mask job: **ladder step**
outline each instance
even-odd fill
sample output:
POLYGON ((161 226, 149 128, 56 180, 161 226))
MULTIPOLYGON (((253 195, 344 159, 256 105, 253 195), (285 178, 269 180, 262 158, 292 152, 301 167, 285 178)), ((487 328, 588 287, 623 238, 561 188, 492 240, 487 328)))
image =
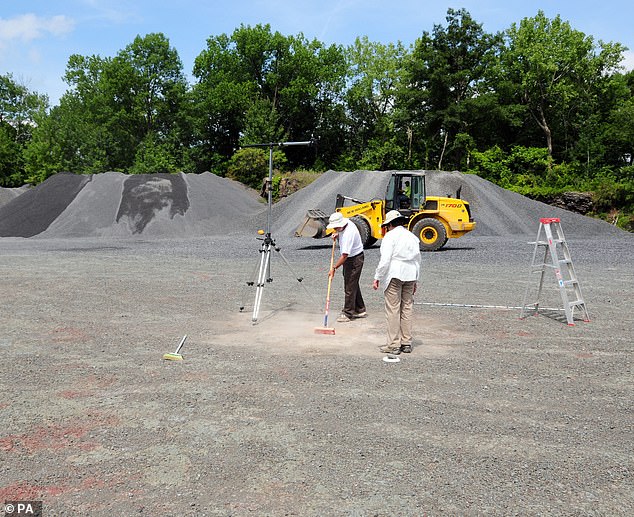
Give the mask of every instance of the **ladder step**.
POLYGON ((582 300, 576 300, 568 303, 570 307, 577 306, 581 306, 585 305, 585 302, 582 300))
MULTIPOLYGON (((547 241, 533 241, 535 242, 530 242, 527 244, 534 244, 538 246, 549 246, 550 243, 547 241)), ((553 239, 552 242, 554 244, 561 244, 567 242, 563 239, 553 239)))
POLYGON ((570 259, 560 259, 559 262, 561 264, 572 264, 572 260, 570 259))
POLYGON ((562 283, 566 286, 569 286, 574 285, 580 283, 575 279, 570 279, 572 280, 567 280, 562 283))

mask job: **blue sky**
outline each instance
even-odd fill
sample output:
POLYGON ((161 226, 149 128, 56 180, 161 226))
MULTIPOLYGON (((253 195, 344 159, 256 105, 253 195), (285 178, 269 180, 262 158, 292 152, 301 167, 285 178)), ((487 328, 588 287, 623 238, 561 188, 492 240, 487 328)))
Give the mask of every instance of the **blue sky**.
POLYGON ((137 36, 155 32, 163 33, 180 55, 185 71, 190 77, 195 57, 205 48, 207 37, 230 33, 241 25, 270 24, 272 30, 287 35, 304 34, 305 38, 346 45, 351 44, 357 36, 367 36, 372 41, 387 43, 400 41, 408 47, 425 31, 432 31, 435 24, 445 25, 447 8, 465 8, 487 32, 503 31, 526 17, 533 17, 541 8, 550 19, 560 14, 574 28, 597 40, 618 42, 632 49, 627 52, 625 64, 628 69, 634 69, 634 1, 567 0, 536 3, 516 0, 463 0, 458 3, 417 0, 322 0, 306 2, 299 0, 229 0, 208 2, 191 0, 2 0, 0 11, 0 74, 11 73, 16 81, 34 91, 48 95, 52 104, 56 104, 67 87, 62 78, 70 55, 75 54, 113 57, 137 36))

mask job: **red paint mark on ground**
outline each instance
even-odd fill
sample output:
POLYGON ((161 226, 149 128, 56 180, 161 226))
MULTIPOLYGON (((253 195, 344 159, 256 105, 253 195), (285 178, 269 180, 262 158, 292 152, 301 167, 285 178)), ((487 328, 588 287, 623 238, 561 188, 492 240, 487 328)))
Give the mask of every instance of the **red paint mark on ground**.
POLYGON ((34 500, 43 499, 49 497, 56 497, 66 493, 77 492, 87 490, 108 488, 115 484, 113 481, 109 482, 94 477, 90 477, 82 480, 79 484, 66 483, 58 485, 40 485, 32 484, 27 481, 22 481, 5 486, 0 488, 0 500, 34 500))
POLYGON ((287 368, 278 367, 274 368, 273 372, 277 374, 280 378, 287 380, 291 380, 291 376, 287 368))
POLYGON ((116 376, 112 375, 99 375, 93 374, 86 377, 84 384, 86 385, 95 386, 98 388, 103 388, 108 387, 115 384, 118 380, 116 376))
POLYGON ((83 480, 80 486, 82 489, 86 489, 103 488, 107 487, 109 485, 103 480, 99 479, 95 477, 91 477, 83 480))
POLYGON ((519 336, 523 337, 527 337, 533 335, 529 332, 525 331, 520 331, 516 334, 519 336))
POLYGON ((100 445, 95 442, 85 440, 85 435, 95 428, 116 426, 119 421, 117 417, 105 417, 88 419, 65 426, 54 424, 44 427, 35 428, 30 433, 15 434, 0 438, 0 451, 31 454, 41 450, 58 450, 71 447, 85 451, 96 449, 100 445))
POLYGON ((184 380, 189 382, 196 381, 207 380, 210 378, 210 374, 206 372, 192 372, 184 375, 183 378, 184 380))
POLYGON ((62 398, 69 399, 73 399, 87 397, 91 396, 91 393, 85 391, 65 390, 59 393, 62 398))
POLYGON ((57 327, 51 331, 52 337, 52 341, 56 343, 84 343, 90 340, 90 336, 82 330, 78 328, 74 327, 57 327))
POLYGON ((593 353, 589 352, 582 352, 576 354, 576 357, 581 359, 586 358, 591 358, 593 357, 593 353))
POLYGON ((76 383, 80 385, 80 389, 70 389, 59 392, 59 396, 66 399, 86 398, 93 396, 97 393, 101 392, 103 389, 113 385, 118 381, 117 377, 113 375, 103 375, 91 374, 86 377, 82 377, 80 382, 76 383))
POLYGON ((62 486, 50 486, 34 485, 24 481, 3 487, 0 487, 0 500, 37 500, 42 499, 47 496, 58 496, 66 491, 62 486))

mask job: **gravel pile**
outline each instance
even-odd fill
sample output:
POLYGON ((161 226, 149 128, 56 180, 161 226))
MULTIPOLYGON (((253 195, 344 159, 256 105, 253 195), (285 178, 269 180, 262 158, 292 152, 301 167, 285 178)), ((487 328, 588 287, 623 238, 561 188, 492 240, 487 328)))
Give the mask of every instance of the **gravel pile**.
POLYGON ((31 237, 44 231, 51 223, 57 219, 72 202, 78 194, 91 179, 91 176, 83 176, 67 173, 61 173, 53 176, 40 185, 25 192, 0 208, 0 237, 31 237))
POLYGON ((0 187, 0 207, 27 191, 31 186, 29 185, 25 185, 17 188, 8 188, 0 187))
MULTIPOLYGON (((129 176, 116 172, 94 175, 79 175, 60 173, 0 206, 0 237, 42 237, 46 238, 97 237, 191 238, 226 234, 249 233, 265 228, 269 218, 268 209, 256 192, 234 181, 211 174, 157 174, 129 176)), ((478 225, 472 235, 485 236, 534 235, 541 217, 560 217, 567 235, 592 236, 618 235, 624 232, 607 223, 538 202, 501 188, 477 176, 455 172, 427 171, 427 195, 454 196, 459 188, 462 198, 470 202, 472 213, 478 225)), ((334 211, 336 195, 340 194, 364 201, 383 197, 392 171, 362 171, 346 172, 328 171, 310 185, 274 205, 270 213, 271 232, 280 237, 290 237, 302 223, 308 209, 320 209, 328 214, 334 211)), ((11 195, 4 189, 3 196, 11 195)))
POLYGON ((109 172, 101 174, 80 176, 66 173, 54 175, 46 181, 0 208, 0 237, 29 237, 36 236, 50 238, 79 237, 123 237, 138 236, 159 238, 168 237, 194 237, 238 231, 237 221, 245 215, 262 210, 262 205, 255 192, 234 181, 206 173, 200 175, 180 174, 125 175, 117 172, 109 172))
MULTIPOLYGON (((478 225, 472 235, 488 236, 532 235, 536 233, 540 217, 560 217, 566 234, 584 236, 618 235, 624 232, 604 222, 542 203, 502 188, 475 175, 469 175, 458 172, 426 171, 426 195, 455 197, 457 190, 461 189, 460 197, 470 203, 472 214, 478 225)), ((279 235, 292 236, 295 229, 301 224, 308 209, 318 208, 329 214, 334 210, 336 193, 364 201, 383 197, 392 171, 379 172, 375 171, 335 172, 330 170, 312 184, 277 204, 272 210, 274 226, 279 235)))

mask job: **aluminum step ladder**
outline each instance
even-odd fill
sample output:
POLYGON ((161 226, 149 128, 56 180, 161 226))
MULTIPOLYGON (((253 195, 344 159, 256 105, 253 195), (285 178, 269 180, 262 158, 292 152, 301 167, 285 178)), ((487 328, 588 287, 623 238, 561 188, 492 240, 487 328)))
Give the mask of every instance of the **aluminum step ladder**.
POLYGON ((539 302, 544 282, 545 270, 550 269, 554 272, 563 304, 563 309, 569 326, 574 326, 574 312, 579 309, 583 321, 590 322, 588 313, 574 268, 570 252, 566 242, 559 218, 541 218, 536 240, 533 244, 535 245, 529 273, 529 280, 526 289, 520 317, 522 319, 527 316, 537 314, 539 310, 539 302), (531 303, 527 301, 529 297, 531 288, 531 277, 533 273, 539 273, 539 280, 536 301, 531 303), (544 251, 543 259, 539 255, 539 251, 542 247, 544 251))

